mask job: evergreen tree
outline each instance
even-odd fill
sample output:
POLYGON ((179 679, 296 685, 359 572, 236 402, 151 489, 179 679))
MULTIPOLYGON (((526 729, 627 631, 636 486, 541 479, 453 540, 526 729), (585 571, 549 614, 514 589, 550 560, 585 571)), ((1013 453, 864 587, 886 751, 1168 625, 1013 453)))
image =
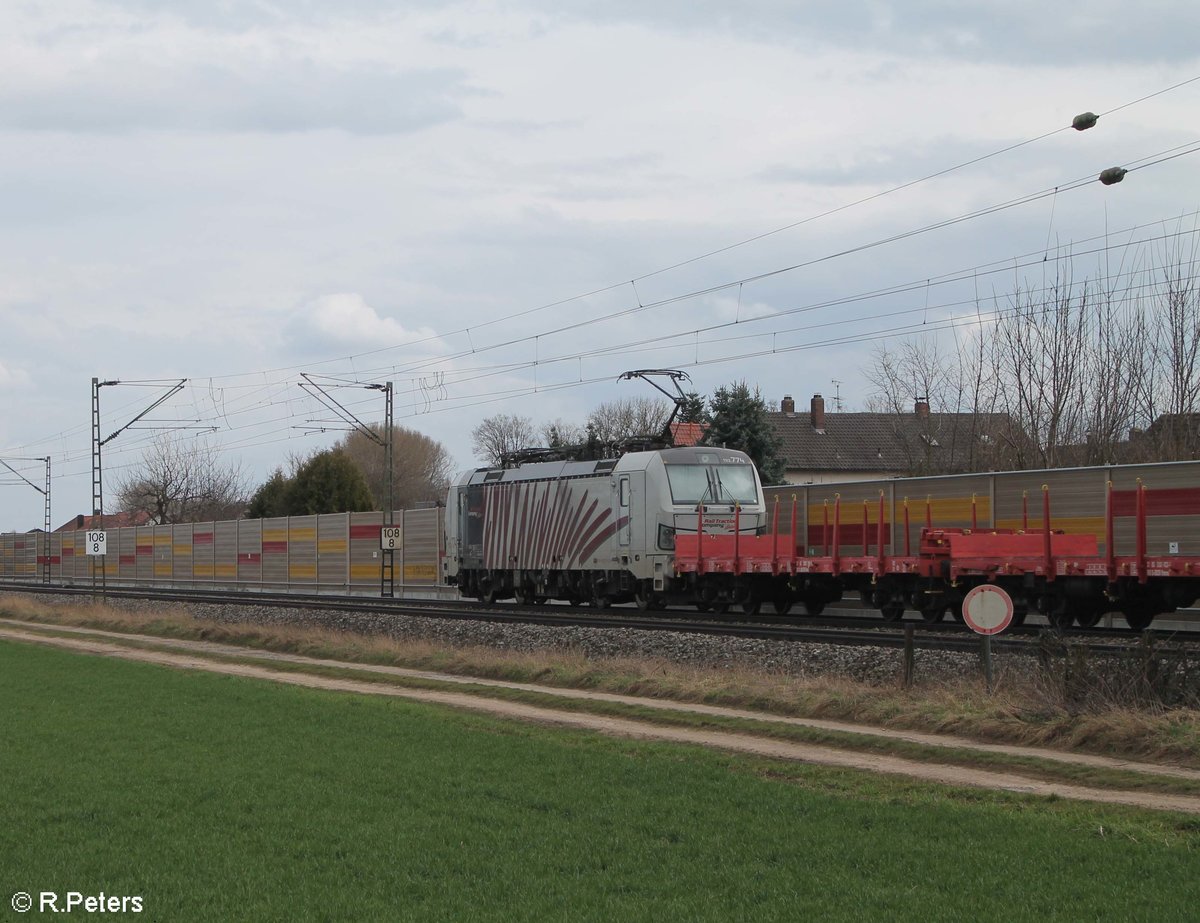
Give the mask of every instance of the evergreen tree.
POLYGON ((677 421, 681 423, 710 423, 710 415, 706 409, 704 397, 697 392, 687 392, 684 396, 684 402, 681 406, 677 421))
POLYGON ((304 515, 324 513, 364 511, 375 509, 371 492, 361 471, 351 458, 339 449, 316 453, 298 468, 288 491, 289 515, 304 515))
POLYGON ((764 484, 784 483, 784 465, 779 455, 781 444, 767 420, 767 410, 758 388, 751 392, 747 384, 743 381, 717 389, 711 401, 711 422, 703 443, 710 446, 721 446, 744 451, 754 461, 764 484))
POLYGON ((281 468, 277 468, 270 478, 256 489, 246 512, 246 518, 262 518, 287 516, 287 497, 291 479, 285 477, 281 468))
POLYGON ((364 475, 351 457, 337 448, 316 453, 297 465, 289 478, 279 468, 256 491, 247 510, 247 518, 307 515, 325 513, 367 511, 377 508, 364 475))

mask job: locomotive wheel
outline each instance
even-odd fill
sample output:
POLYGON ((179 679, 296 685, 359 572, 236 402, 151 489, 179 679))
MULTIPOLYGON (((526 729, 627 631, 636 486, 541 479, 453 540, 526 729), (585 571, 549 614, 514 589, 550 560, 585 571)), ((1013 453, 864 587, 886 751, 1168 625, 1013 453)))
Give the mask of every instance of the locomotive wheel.
POLYGON ((772 601, 772 606, 776 614, 782 616, 786 615, 791 611, 793 604, 793 599, 789 596, 776 597, 772 601))
POLYGON ((480 598, 482 602, 489 606, 495 605, 500 597, 500 589, 494 585, 484 590, 480 598))
POLYGON ((567 600, 569 606, 573 608, 577 608, 581 606, 583 601, 579 596, 575 595, 570 595, 567 600))
POLYGON ((606 593, 595 593, 592 599, 592 606, 597 609, 606 609, 610 607, 612 603, 611 597, 606 593))
POLYGON ((639 584, 634 596, 634 600, 637 607, 640 611, 650 611, 659 608, 659 600, 654 593, 647 582, 646 584, 639 584))
POLYGON ((882 616, 885 621, 894 622, 901 620, 905 611, 905 607, 901 605, 885 605, 880 610, 882 616))

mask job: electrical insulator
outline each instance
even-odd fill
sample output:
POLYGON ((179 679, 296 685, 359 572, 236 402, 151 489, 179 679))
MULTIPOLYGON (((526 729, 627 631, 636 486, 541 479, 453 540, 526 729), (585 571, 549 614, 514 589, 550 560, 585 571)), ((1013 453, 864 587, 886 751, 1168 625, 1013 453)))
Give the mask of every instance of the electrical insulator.
POLYGON ((1075 130, 1080 131, 1086 130, 1095 126, 1099 117, 1095 113, 1088 111, 1075 116, 1072 122, 1072 126, 1075 130))
POLYGON ((1120 167, 1112 167, 1102 171, 1099 175, 1100 182, 1105 185, 1112 185, 1121 182, 1127 173, 1127 169, 1120 167))

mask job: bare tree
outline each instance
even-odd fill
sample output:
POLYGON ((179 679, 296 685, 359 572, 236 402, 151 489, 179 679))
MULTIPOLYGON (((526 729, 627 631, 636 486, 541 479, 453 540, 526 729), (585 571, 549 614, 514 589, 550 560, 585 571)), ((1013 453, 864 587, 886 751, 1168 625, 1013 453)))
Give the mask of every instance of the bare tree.
POLYGON ((1162 275, 1156 294, 1160 309, 1154 314, 1153 334, 1154 354, 1152 360, 1155 373, 1150 379, 1153 383, 1144 403, 1152 451, 1163 460, 1177 460, 1197 457, 1200 452, 1200 361, 1200 291, 1196 282, 1200 267, 1200 244, 1194 234, 1188 251, 1179 237, 1162 251, 1162 275))
POLYGON ((544 444, 549 447, 555 448, 582 444, 587 438, 586 427, 574 422, 560 418, 542 424, 540 431, 544 444))
POLYGON ((219 448, 208 441, 169 433, 156 438, 144 455, 139 466, 118 481, 116 488, 117 499, 124 510, 147 512, 154 522, 161 524, 239 518, 244 511, 248 489, 245 476, 239 463, 222 463, 219 448))
POLYGON ((513 415, 500 414, 484 419, 472 432, 473 447, 477 458, 492 466, 500 466, 504 455, 530 446, 534 438, 534 430, 530 418, 513 415))
POLYGON ((630 437, 660 434, 674 409, 673 405, 663 400, 646 397, 636 397, 603 403, 597 406, 588 417, 588 423, 592 428, 597 439, 602 443, 614 443, 630 437))
POLYGON ((1084 413, 1079 401, 1086 382, 1085 348, 1090 331, 1091 290, 1086 283, 1078 287, 1068 275, 1059 275, 1047 283, 1044 291, 1018 286, 1010 298, 1008 310, 1000 312, 996 328, 996 370, 1002 385, 999 401, 1000 409, 1019 421, 1030 439, 1036 467, 1056 467, 1064 446, 1082 441, 1084 413))
MULTIPOLYGON (((393 467, 392 484, 396 509, 412 508, 419 504, 443 500, 454 472, 454 461, 448 450, 439 442, 421 433, 396 425, 393 429, 393 467)), ((347 434, 336 446, 354 461, 364 476, 377 509, 385 509, 389 499, 389 483, 383 447, 363 433, 355 431, 347 434)), ((372 426, 371 430, 382 440, 384 427, 372 426)))

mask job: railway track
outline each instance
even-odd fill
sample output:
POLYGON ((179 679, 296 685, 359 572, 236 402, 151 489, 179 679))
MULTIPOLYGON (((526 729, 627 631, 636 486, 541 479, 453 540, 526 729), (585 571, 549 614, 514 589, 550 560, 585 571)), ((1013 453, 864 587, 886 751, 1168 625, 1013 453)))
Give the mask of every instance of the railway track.
MULTIPOLYGON (((900 648, 912 642, 924 650, 978 651, 981 640, 962 623, 951 622, 932 627, 915 620, 904 623, 883 623, 874 615, 777 616, 773 615, 704 617, 680 609, 650 614, 618 607, 600 610, 552 606, 486 605, 465 600, 377 599, 368 597, 195 590, 184 591, 109 586, 104 594, 110 599, 151 600, 164 603, 242 607, 298 608, 334 612, 577 628, 620 629, 659 632, 668 631, 722 637, 859 646, 900 648)), ((1095 653, 1126 652, 1141 636, 1127 630, 1098 628, 1051 635, 1056 640, 1084 643, 1095 653)), ((993 651, 1029 652, 1045 646, 1048 628, 1027 625, 992 638, 993 651)), ((0 590, 31 595, 49 595, 91 600, 96 596, 90 588, 3 584, 0 590)), ((1200 632, 1155 632, 1157 639, 1200 645, 1200 632)))

